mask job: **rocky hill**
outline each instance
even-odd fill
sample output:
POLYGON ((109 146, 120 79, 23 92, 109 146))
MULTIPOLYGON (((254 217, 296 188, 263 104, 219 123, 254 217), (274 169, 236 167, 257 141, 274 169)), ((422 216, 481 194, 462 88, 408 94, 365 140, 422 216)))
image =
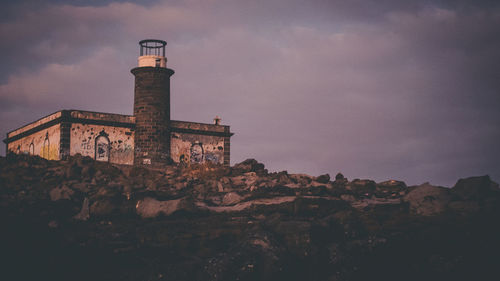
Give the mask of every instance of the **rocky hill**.
POLYGON ((359 280, 498 280, 500 276, 500 188, 487 176, 460 179, 452 189, 428 184, 407 187, 404 182, 393 180, 379 183, 357 179, 350 181, 339 174, 332 180, 328 174, 315 177, 301 174, 269 173, 262 164, 250 159, 231 167, 209 165, 171 166, 156 170, 97 162, 85 157, 73 157, 65 161, 49 161, 36 157, 9 155, 0 159, 1 280, 359 280))

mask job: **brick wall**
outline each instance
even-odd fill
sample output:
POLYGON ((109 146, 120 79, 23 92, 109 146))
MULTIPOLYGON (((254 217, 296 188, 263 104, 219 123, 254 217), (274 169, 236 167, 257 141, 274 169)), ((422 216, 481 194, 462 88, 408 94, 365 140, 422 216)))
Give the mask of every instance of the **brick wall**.
POLYGON ((149 165, 156 166, 161 165, 167 162, 170 156, 170 135, 169 131, 170 109, 170 77, 175 73, 171 69, 155 67, 138 67, 131 70, 135 77, 134 102, 134 115, 136 119, 136 127, 134 145, 135 145, 134 160, 134 164, 139 165, 149 165))

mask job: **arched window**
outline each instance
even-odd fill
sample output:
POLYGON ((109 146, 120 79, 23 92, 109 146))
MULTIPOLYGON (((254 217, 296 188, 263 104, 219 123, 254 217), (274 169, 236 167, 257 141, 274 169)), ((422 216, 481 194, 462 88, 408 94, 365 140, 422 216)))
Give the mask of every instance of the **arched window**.
POLYGON ((47 159, 49 159, 49 150, 50 144, 48 136, 48 132, 46 132, 45 140, 44 140, 41 153, 41 157, 47 159))
POLYGON ((104 130, 99 133, 95 140, 95 160, 108 162, 110 157, 109 158, 110 152, 110 141, 108 137, 108 134, 104 132, 104 130))
POLYGON ((21 147, 22 146, 18 145, 16 150, 16 154, 20 154, 21 153, 21 149, 20 151, 21 147))
POLYGON ((29 155, 33 156, 34 154, 34 145, 33 141, 32 141, 29 146, 29 152, 28 150, 29 155))
POLYGON ((201 163, 203 162, 203 158, 204 152, 201 143, 200 143, 197 142, 192 144, 190 152, 191 152, 191 156, 190 157, 191 163, 201 163))

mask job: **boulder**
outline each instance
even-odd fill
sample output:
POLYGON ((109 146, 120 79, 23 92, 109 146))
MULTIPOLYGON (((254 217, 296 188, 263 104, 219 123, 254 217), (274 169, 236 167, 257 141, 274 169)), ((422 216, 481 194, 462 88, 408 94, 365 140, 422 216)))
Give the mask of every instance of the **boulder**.
POLYGON ((356 179, 350 183, 351 190, 355 193, 359 195, 370 196, 372 195, 376 188, 376 185, 374 181, 365 179, 364 180, 356 179))
POLYGON ((459 179, 455 185, 451 190, 452 194, 463 200, 480 200, 487 199, 491 197, 498 197, 500 192, 499 185, 491 180, 489 176, 487 175, 483 176, 471 177, 463 179, 459 179))
POLYGON ((277 182, 282 185, 284 185, 292 183, 292 181, 287 171, 282 171, 277 174, 277 182))
POLYGON ((441 213, 445 211, 449 202, 451 198, 450 194, 449 189, 442 187, 434 186, 428 183, 425 183, 414 188, 407 194, 403 197, 403 201, 408 203, 410 212, 415 215, 428 216, 436 215, 441 213))
POLYGON ((244 198, 237 193, 235 192, 230 192, 226 194, 225 194, 222 200, 222 205, 233 205, 242 201, 244 198))
POLYGON ((321 175, 317 177, 316 177, 315 181, 317 181, 317 182, 325 184, 329 182, 330 180, 330 175, 328 174, 323 174, 325 175, 321 175))
POLYGON ((73 164, 66 167, 65 175, 67 179, 76 179, 80 178, 82 169, 83 168, 79 166, 75 163, 73 163, 73 164))
POLYGON ((295 184, 299 185, 297 186, 293 186, 296 187, 305 187, 309 185, 313 180, 314 178, 308 175, 304 174, 290 174, 289 177, 294 183, 295 184))
POLYGON ((50 197, 52 201, 56 201, 64 199, 66 200, 70 200, 72 195, 74 194, 74 191, 65 185, 62 186, 57 188, 52 189, 49 194, 50 197))
POLYGON ((238 187, 247 189, 250 188, 255 185, 258 179, 259 178, 255 172, 248 172, 239 176, 235 176, 230 178, 230 181, 233 187, 238 188, 238 187))
POLYGON ((174 200, 160 201, 150 197, 147 197, 138 201, 136 205, 136 210, 137 214, 143 218, 152 218, 156 217, 160 215, 170 215, 177 211, 181 210, 185 210, 192 209, 192 202, 191 202, 185 198, 176 199, 174 200))
POLYGON ((90 213, 93 217, 96 216, 104 216, 112 214, 114 211, 119 209, 119 205, 118 207, 111 199, 105 198, 107 199, 103 199, 95 201, 90 207, 90 213))
POLYGON ((88 179, 92 178, 96 171, 93 165, 87 165, 83 167, 81 171, 81 176, 88 179))
POLYGON ((91 189, 89 183, 83 182, 78 182, 74 184, 73 183, 72 188, 78 191, 86 193, 90 191, 91 189))
POLYGON ((75 164, 81 167, 82 167, 93 164, 94 162, 94 161, 91 157, 87 156, 82 156, 82 155, 78 153, 74 155, 70 157, 69 156, 69 161, 71 164, 75 164))
POLYGON ((386 191, 393 192, 399 192, 407 188, 406 184, 402 181, 393 180, 390 180, 382 182, 376 184, 377 189, 388 190, 386 191))
POLYGON ((85 197, 82 203, 82 207, 80 211, 80 212, 73 217, 74 219, 79 220, 85 221, 89 219, 90 218, 89 205, 89 201, 87 197, 85 197))
POLYGON ((217 186, 217 191, 220 192, 224 192, 224 187, 222 183, 220 182, 216 182, 217 186))
POLYGON ((343 176, 343 174, 339 172, 339 173, 336 174, 335 179, 337 181, 343 181, 347 179, 343 176))
POLYGON ((393 197, 398 197, 405 193, 406 190, 407 192, 407 187, 405 183, 402 181, 393 180, 389 180, 387 181, 381 182, 376 184, 376 189, 375 196, 380 198, 393 197))
POLYGON ((343 174, 339 172, 335 177, 335 182, 338 183, 347 183, 348 181, 348 179, 344 177, 344 175, 343 174))
POLYGON ((237 164, 236 164, 232 167, 232 171, 233 175, 238 174, 250 172, 254 172, 260 174, 267 174, 267 170, 265 169, 264 168, 264 164, 258 162, 257 160, 253 159, 247 159, 242 162, 237 164))
POLYGON ((340 173, 338 173, 335 177, 335 181, 333 182, 331 186, 333 188, 330 191, 332 195, 337 196, 346 192, 346 185, 348 184, 348 180, 340 173))
POLYGON ((246 177, 242 175, 239 176, 231 177, 230 180, 232 186, 235 187, 240 187, 240 188, 245 186, 246 177))
POLYGON ((322 185, 318 185, 320 186, 311 186, 308 190, 309 193, 314 196, 325 196, 327 194, 327 190, 326 186, 322 185))
POLYGON ((344 194, 340 195, 340 198, 345 201, 349 202, 353 202, 357 200, 356 199, 353 195, 347 194, 344 194))
POLYGON ((479 211, 481 211, 480 210, 482 206, 479 205, 477 201, 453 201, 448 204, 448 208, 454 212, 455 212, 459 213, 463 215, 475 213, 479 211))

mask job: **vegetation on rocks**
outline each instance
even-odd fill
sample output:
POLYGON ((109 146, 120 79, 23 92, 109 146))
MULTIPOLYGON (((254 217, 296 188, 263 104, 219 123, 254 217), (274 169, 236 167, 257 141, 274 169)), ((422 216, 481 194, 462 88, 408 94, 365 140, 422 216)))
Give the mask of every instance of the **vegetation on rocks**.
POLYGON ((0 214, 2 225, 0 244, 4 270, 0 274, 1 280, 369 280, 498 280, 500 273, 497 264, 500 247, 500 188, 487 176, 460 179, 453 188, 434 186, 428 183, 409 187, 402 181, 391 180, 378 183, 367 179, 347 180, 340 172, 333 179, 327 174, 316 177, 285 172, 269 173, 263 164, 251 159, 230 167, 209 164, 182 166, 171 165, 161 169, 113 165, 78 156, 62 161, 49 161, 36 157, 10 155, 0 158, 0 214))

